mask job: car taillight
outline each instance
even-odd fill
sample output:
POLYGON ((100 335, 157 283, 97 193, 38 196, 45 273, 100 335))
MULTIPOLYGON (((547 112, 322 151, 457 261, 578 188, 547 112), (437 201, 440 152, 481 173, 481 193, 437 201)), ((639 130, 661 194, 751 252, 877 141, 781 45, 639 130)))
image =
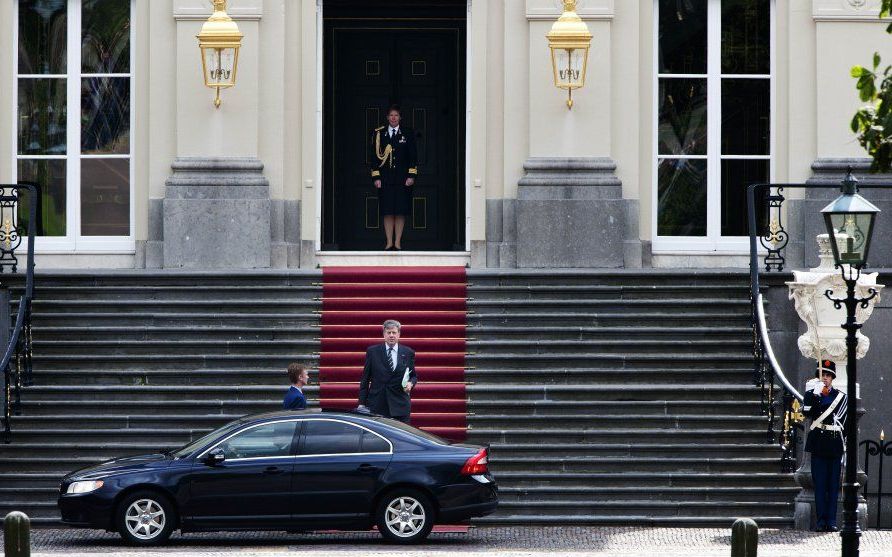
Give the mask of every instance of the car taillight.
POLYGON ((482 449, 476 454, 468 459, 461 470, 461 475, 479 475, 488 473, 488 453, 486 448, 482 449))

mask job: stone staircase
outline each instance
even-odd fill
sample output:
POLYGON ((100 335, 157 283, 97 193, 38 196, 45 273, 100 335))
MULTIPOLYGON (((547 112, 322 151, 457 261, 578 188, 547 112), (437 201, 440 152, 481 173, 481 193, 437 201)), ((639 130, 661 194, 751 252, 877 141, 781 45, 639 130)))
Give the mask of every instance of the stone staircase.
POLYGON ((760 395, 752 383, 750 312, 747 274, 738 272, 658 271, 551 271, 543 272, 474 272, 470 277, 469 350, 474 351, 468 358, 470 442, 491 444, 491 467, 500 484, 501 510, 480 523, 728 525, 738 516, 754 517, 761 526, 790 526, 796 489, 790 474, 780 473, 780 449, 765 443, 767 424, 760 412, 760 395))
MULTIPOLYGON (((471 271, 468 373, 470 441, 491 444, 491 466, 501 486, 502 508, 480 523, 728 524, 736 516, 752 516, 762 525, 790 525, 795 487, 789 474, 780 474, 780 450, 765 443, 766 422, 760 414, 759 394, 751 381, 748 279, 744 273, 547 271, 471 271)), ((0 516, 14 509, 26 511, 38 525, 55 524, 58 480, 66 472, 105 459, 181 445, 214 427, 245 414, 278 408, 285 388, 285 366, 292 360, 314 363, 319 348, 320 272, 188 273, 108 272, 38 274, 34 316, 35 385, 24 392, 22 415, 14 418, 12 444, 0 446, 0 516)), ((306 389, 312 406, 318 400, 316 386, 306 389)))

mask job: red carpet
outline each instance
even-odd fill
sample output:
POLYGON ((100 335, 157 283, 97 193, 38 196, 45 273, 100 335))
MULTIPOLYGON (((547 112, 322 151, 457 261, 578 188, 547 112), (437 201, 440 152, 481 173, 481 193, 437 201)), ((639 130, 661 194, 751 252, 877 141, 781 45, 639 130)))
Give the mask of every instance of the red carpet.
POLYGON ((452 440, 465 440, 467 427, 467 416, 464 374, 466 346, 467 283, 464 267, 323 267, 323 280, 321 353, 319 366, 320 406, 327 409, 351 409, 357 406, 358 386, 367 347, 383 342, 382 323, 387 319, 397 319, 402 325, 400 343, 416 350, 416 370, 419 381, 412 393, 412 425, 452 440))

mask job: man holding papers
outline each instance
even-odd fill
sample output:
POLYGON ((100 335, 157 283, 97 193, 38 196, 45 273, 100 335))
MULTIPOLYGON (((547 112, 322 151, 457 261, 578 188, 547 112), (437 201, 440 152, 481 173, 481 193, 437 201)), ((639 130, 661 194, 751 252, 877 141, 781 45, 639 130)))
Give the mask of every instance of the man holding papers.
POLYGON ((359 408, 367 407, 372 413, 396 419, 409 424, 410 410, 410 393, 417 383, 417 376, 415 370, 415 352, 409 347, 399 344, 401 324, 394 320, 386 320, 383 325, 384 343, 371 346, 367 349, 364 367, 360 382, 359 397, 359 408))

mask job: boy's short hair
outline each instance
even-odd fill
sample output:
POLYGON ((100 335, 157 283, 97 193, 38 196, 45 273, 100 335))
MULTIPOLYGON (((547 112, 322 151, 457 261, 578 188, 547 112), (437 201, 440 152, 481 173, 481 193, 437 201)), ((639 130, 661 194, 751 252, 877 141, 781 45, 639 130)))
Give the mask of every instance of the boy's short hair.
POLYGON ((302 373, 307 370, 306 366, 302 364, 294 362, 288 365, 287 373, 289 380, 292 384, 297 383, 302 373))

